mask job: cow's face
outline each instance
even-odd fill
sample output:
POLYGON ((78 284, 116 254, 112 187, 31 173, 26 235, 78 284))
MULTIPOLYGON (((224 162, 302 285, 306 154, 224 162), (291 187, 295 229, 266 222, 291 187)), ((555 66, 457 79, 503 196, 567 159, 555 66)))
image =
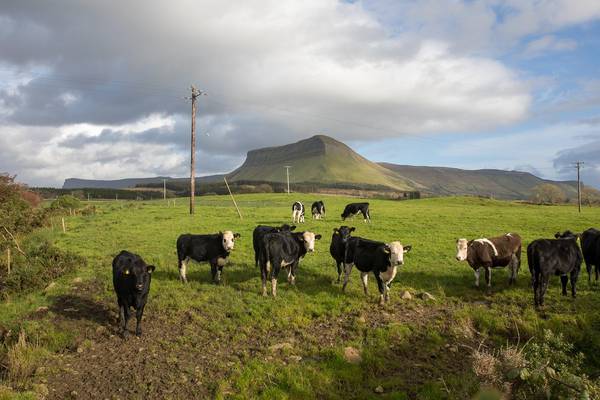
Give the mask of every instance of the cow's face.
POLYGON ((408 245, 404 246, 398 241, 394 241, 386 245, 386 251, 389 251, 390 257, 390 261, 392 266, 403 265, 403 255, 411 250, 412 246, 408 245))
POLYGON ((461 239, 457 239, 456 245, 457 249, 456 259, 459 261, 463 261, 467 259, 468 249, 468 240, 463 238, 461 239))
POLYGON ((314 251, 315 241, 321 239, 321 235, 306 231, 302 233, 302 238, 305 248, 307 252, 312 252, 314 251))
POLYGON ((133 280, 134 284, 134 287, 137 292, 142 292, 147 285, 150 279, 150 274, 155 270, 155 266, 151 265, 147 265, 142 262, 140 262, 128 267, 123 270, 123 274, 133 280))
POLYGON ((343 244, 347 242, 351 236, 351 232, 355 231, 355 227, 341 226, 339 227, 341 228, 334 228, 333 233, 339 235, 342 240, 343 244))
POLYGON ((222 233, 222 244, 225 251, 230 251, 234 249, 234 242, 236 238, 240 237, 240 233, 234 233, 231 231, 226 231, 222 233))
POLYGON ((572 232, 569 230, 567 230, 561 234, 562 233, 558 232, 554 235, 557 239, 561 238, 565 239, 566 238, 577 238, 581 235, 572 232))

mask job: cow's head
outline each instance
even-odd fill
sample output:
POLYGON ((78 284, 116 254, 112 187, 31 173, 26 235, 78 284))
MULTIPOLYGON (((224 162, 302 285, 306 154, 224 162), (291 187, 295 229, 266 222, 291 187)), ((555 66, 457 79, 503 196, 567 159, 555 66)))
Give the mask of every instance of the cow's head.
POLYGON ((351 232, 355 231, 355 227, 341 226, 338 228, 334 228, 333 231, 334 235, 339 235, 343 243, 347 242, 351 236, 351 232))
POLYGON ((320 240, 322 236, 319 234, 317 234, 307 231, 301 233, 300 237, 303 242, 304 245, 307 252, 312 252, 314 251, 315 241, 320 240))
POLYGON ((124 275, 133 281, 135 290, 138 292, 142 292, 148 285, 151 279, 150 274, 155 270, 155 266, 151 265, 146 265, 143 261, 139 260, 134 262, 123 270, 123 275, 124 275))
POLYGON ((412 246, 410 245, 403 246, 400 241, 395 241, 385 245, 384 251, 390 255, 390 261, 392 266, 401 265, 404 263, 403 258, 404 254, 408 252, 412 249, 412 246))
POLYGON ((580 237, 580 234, 574 233, 569 230, 567 230, 562 233, 562 234, 559 232, 555 233, 555 235, 554 235, 556 239, 563 238, 561 239, 574 238, 576 239, 580 237))
POLYGON ((457 251, 456 258, 459 261, 464 261, 467 259, 468 253, 468 240, 463 238, 459 238, 461 239, 457 239, 456 244, 457 251))
POLYGON ((224 249, 226 251, 230 251, 234 249, 234 243, 235 239, 240 237, 240 233, 234 233, 231 231, 226 231, 221 233, 223 250, 224 249))

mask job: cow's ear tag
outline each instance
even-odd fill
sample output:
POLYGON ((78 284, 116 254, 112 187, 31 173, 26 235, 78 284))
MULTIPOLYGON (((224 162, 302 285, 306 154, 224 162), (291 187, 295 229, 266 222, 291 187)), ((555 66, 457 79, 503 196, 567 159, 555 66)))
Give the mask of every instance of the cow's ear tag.
POLYGON ((125 269, 124 271, 124 275, 129 275, 130 274, 130 270, 129 269, 125 269))
POLYGON ((385 248, 384 251, 386 254, 390 254, 390 250, 387 248, 385 248))

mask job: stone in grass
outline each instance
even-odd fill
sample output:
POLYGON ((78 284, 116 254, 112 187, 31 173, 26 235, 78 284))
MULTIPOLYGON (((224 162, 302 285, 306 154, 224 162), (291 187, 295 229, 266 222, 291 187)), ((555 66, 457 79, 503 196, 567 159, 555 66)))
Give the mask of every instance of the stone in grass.
POLYGON ((384 393, 384 388, 382 386, 378 386, 374 388, 374 392, 380 394, 384 393))
POLYGON ((410 292, 406 290, 405 290, 400 293, 400 298, 404 300, 411 300, 412 298, 412 296, 410 292))
POLYGON ((360 352, 358 349, 349 346, 344 349, 344 359, 348 362, 352 364, 357 364, 361 363, 362 359, 360 352))
POLYGON ((435 300, 435 297, 427 292, 422 292, 420 293, 419 293, 418 297, 423 300, 435 300))

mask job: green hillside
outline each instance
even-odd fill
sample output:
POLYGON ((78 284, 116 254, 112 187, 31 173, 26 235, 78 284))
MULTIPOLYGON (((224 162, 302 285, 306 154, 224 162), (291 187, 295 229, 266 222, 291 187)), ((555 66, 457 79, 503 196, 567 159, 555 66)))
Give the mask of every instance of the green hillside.
POLYGON ((266 148, 249 151, 245 162, 227 177, 232 181, 238 181, 242 180, 253 181, 286 182, 285 165, 290 165, 290 182, 348 183, 382 185, 399 190, 414 190, 420 187, 387 169, 362 157, 346 145, 327 136, 317 135, 305 140, 283 146, 266 148))
POLYGON ((577 193, 576 182, 560 182, 545 180, 526 172, 487 169, 477 170, 466 170, 454 168, 401 165, 386 163, 380 163, 380 165, 393 171, 404 178, 415 181, 427 188, 425 192, 437 195, 491 195, 498 198, 509 199, 524 199, 530 196, 533 188, 539 184, 550 183, 559 186, 569 198, 575 197, 577 193))

